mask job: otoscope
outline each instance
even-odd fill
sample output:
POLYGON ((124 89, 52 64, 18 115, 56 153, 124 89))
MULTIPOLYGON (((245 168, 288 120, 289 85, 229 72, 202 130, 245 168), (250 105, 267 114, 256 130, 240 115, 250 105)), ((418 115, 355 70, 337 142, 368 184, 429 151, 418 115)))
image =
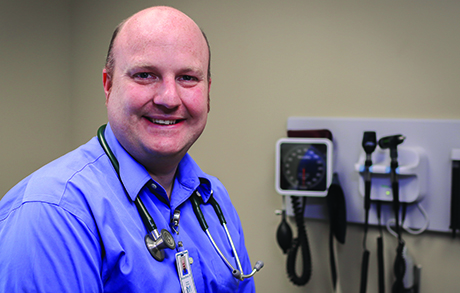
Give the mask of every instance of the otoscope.
POLYGON ((404 276, 408 273, 407 269, 412 270, 411 263, 413 266, 411 258, 407 254, 407 248, 402 238, 399 220, 399 210, 400 206, 399 191, 399 182, 397 177, 398 159, 397 146, 402 143, 406 138, 402 135, 394 135, 390 136, 384 137, 379 140, 380 149, 389 149, 390 153, 390 178, 393 195, 393 208, 395 216, 396 230, 398 237, 398 242, 397 253, 394 265, 394 271, 396 280, 392 288, 392 293, 400 293, 405 292, 404 283, 404 276))
POLYGON ((405 140, 405 136, 399 134, 397 135, 387 136, 380 139, 378 143, 381 149, 389 149, 390 153, 390 178, 393 196, 393 208, 396 220, 396 230, 398 237, 398 239, 401 243, 401 234, 399 222, 399 210, 400 206, 399 191, 399 182, 397 177, 398 159, 397 161, 398 156, 397 147, 400 144, 405 140))
POLYGON ((368 219, 370 206, 371 180, 371 175, 370 168, 372 165, 372 154, 376 148, 377 143, 376 140, 376 132, 366 131, 368 132, 364 132, 362 144, 364 150, 366 154, 365 167, 364 173, 365 195, 364 207, 366 212, 366 220, 368 219))

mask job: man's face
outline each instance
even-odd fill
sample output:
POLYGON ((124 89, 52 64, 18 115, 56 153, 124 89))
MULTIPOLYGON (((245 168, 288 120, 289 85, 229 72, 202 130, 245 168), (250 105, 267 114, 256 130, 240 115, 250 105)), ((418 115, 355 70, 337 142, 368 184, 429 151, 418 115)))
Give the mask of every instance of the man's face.
POLYGON ((178 28, 168 30, 160 29, 149 29, 148 24, 137 23, 123 29, 115 42, 114 49, 115 67, 110 77, 105 70, 103 75, 109 121, 116 136, 122 145, 134 158, 142 163, 146 163, 155 158, 183 156, 204 130, 209 109, 209 100, 210 81, 207 76, 209 52, 203 36, 195 30, 190 31, 178 28))

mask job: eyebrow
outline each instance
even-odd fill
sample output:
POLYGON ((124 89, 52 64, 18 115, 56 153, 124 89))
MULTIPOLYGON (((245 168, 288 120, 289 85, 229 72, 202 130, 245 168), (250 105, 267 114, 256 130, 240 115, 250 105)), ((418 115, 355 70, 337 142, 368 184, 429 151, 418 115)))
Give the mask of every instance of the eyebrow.
MULTIPOLYGON (((143 70, 155 72, 157 72, 161 71, 161 69, 155 65, 151 65, 139 63, 140 64, 135 64, 129 67, 126 71, 126 72, 130 72, 134 71, 143 70)), ((188 66, 178 70, 179 74, 185 74, 192 73, 198 76, 203 79, 207 78, 206 77, 205 71, 197 67, 192 67, 188 66)))
POLYGON ((199 77, 204 79, 206 75, 205 76, 205 71, 202 70, 198 68, 188 67, 181 70, 179 71, 184 74, 188 73, 192 73, 199 76, 199 77))

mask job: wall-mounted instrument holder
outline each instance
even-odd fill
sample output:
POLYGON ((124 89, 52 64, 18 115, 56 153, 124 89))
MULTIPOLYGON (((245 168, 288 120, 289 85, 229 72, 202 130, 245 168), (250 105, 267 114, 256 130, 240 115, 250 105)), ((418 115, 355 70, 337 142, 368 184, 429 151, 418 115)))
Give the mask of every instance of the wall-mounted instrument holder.
MULTIPOLYGON (((346 200, 347 222, 354 223, 364 223, 365 216, 363 192, 361 187, 362 175, 359 171, 362 159, 362 140, 364 131, 375 131, 378 139, 390 135, 401 134, 406 137, 405 142, 398 146, 399 155, 400 191, 401 203, 408 202, 404 225, 411 228, 418 229, 424 226, 429 218, 427 230, 445 232, 451 232, 450 227, 452 176, 452 162, 451 155, 452 149, 460 149, 460 120, 412 119, 337 118, 333 117, 288 117, 286 130, 329 129, 334 135, 333 149, 334 163, 334 172, 338 173, 346 200), (418 206, 422 206, 426 214, 421 213, 418 206), (409 204, 416 201, 418 204, 409 204)), ((372 198, 386 199, 388 190, 383 187, 388 183, 385 168, 389 156, 386 152, 377 148, 374 153, 373 163, 374 167, 372 180, 373 187, 379 190, 372 190, 372 198), (383 184, 377 184, 380 179, 383 184)), ((324 198, 310 197, 304 214, 307 218, 320 219, 328 219, 328 211, 324 198)), ((391 204, 384 204, 382 208, 382 220, 385 224, 395 218, 391 204)), ((378 225, 377 209, 372 204, 369 215, 369 224, 378 225)), ((288 202, 286 212, 289 216, 293 214, 288 202)))
MULTIPOLYGON (((399 167, 396 169, 399 176, 400 202, 413 203, 420 201, 426 195, 427 189, 427 171, 428 166, 427 157, 423 149, 419 147, 408 147, 400 146, 398 150, 398 155, 399 167)), ((392 202, 393 198, 391 189, 390 174, 390 158, 388 149, 383 150, 378 147, 372 155, 372 160, 373 164, 370 168, 372 178, 371 191, 371 201, 378 201, 392 202)), ((363 150, 359 157, 358 161, 355 165, 355 171, 360 174, 358 184, 360 195, 364 197, 364 179, 362 174, 366 155, 363 150)))

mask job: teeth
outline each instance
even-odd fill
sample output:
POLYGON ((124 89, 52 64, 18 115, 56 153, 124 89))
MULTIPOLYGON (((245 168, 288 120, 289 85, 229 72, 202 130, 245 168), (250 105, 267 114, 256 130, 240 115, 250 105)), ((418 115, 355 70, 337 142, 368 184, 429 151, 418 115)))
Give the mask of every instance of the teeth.
POLYGON ((156 124, 167 125, 172 125, 176 123, 176 120, 163 120, 155 119, 152 121, 156 124))

